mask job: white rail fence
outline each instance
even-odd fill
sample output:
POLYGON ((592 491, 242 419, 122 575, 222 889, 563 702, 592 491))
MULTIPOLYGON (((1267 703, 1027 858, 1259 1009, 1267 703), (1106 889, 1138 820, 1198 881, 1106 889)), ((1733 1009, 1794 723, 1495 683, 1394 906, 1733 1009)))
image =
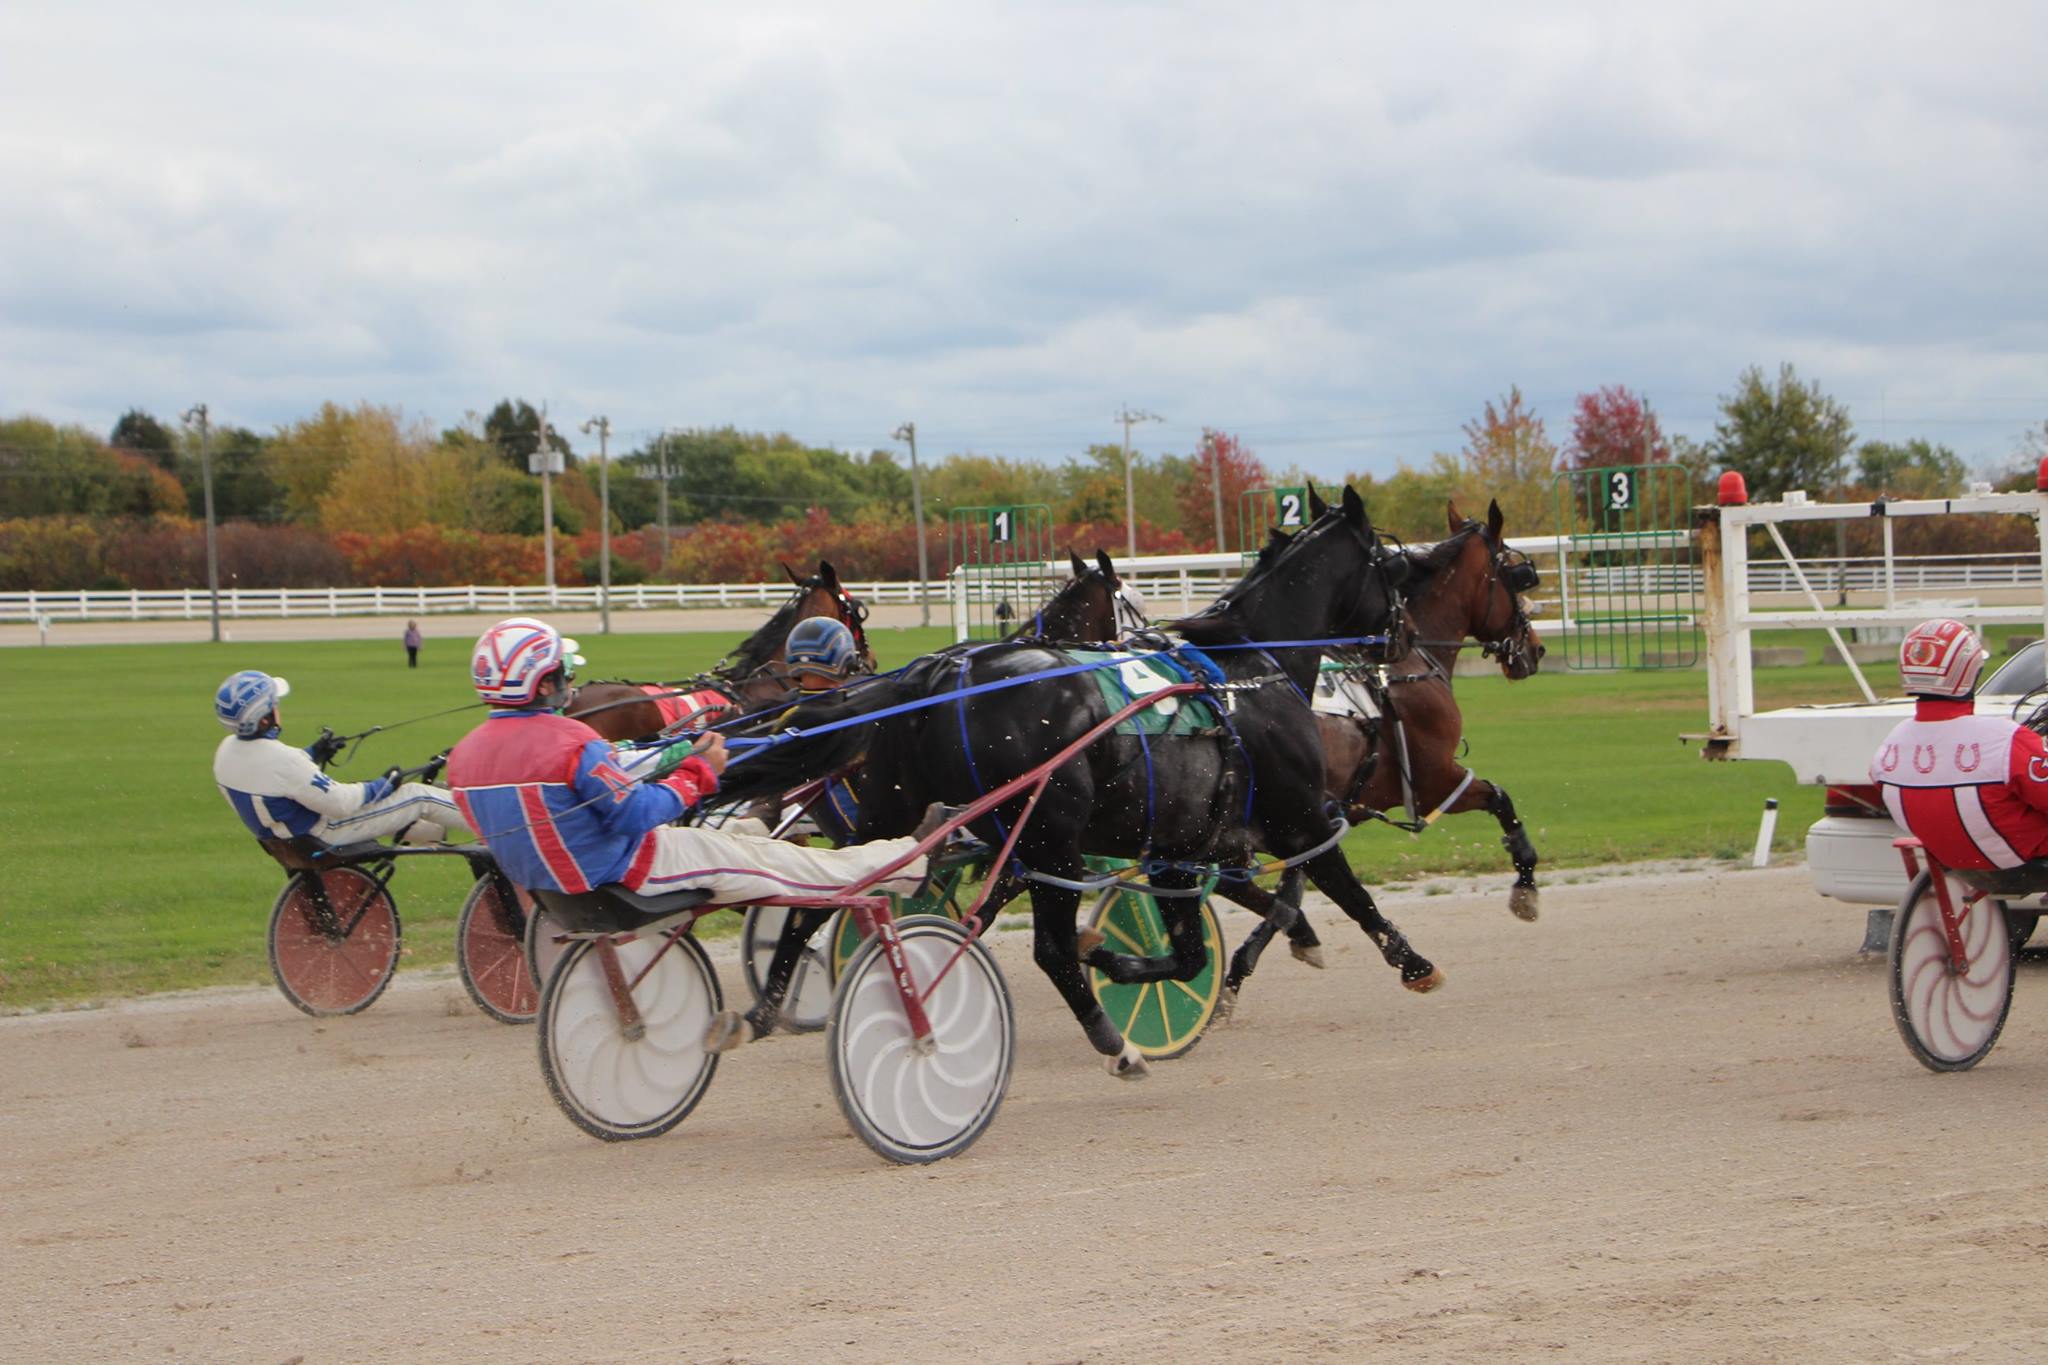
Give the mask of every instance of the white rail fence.
MULTIPOLYGON (((472 585, 436 588, 222 589, 221 614, 229 619, 518 613, 553 610, 596 611, 600 588, 472 585)), ((200 620, 209 616, 209 594, 203 588, 165 591, 108 591, 0 592, 0 624, 97 621, 200 620)), ((1989 554, 1901 557, 1893 562, 1892 589, 1919 591, 2039 587, 2043 581, 2040 561, 2031 555, 1989 554)), ((1172 564, 1173 557, 1143 557, 1124 575, 1150 603, 1196 607, 1217 597, 1240 573, 1238 556, 1188 556, 1186 566, 1172 564)), ((613 610, 772 608, 786 601, 792 589, 785 582, 748 584, 622 585, 610 589, 613 610)), ((1580 568, 1576 581, 1590 591, 1680 591, 1703 587, 1700 571, 1677 565, 1580 568)), ((1804 560, 1808 581, 1825 591, 1877 592, 1887 586, 1882 558, 1804 560)), ((1759 594, 1800 592, 1801 584, 1791 567, 1764 560, 1746 565, 1748 591, 1759 594)), ((920 599, 915 581, 847 583, 847 591, 871 605, 915 605, 920 599)), ((1533 537, 1513 542, 1532 555, 1554 555, 1554 540, 1533 537)), ((950 595, 948 583, 933 582, 930 601, 942 610, 950 595)), ((1547 573, 1536 599, 1554 602, 1554 588, 1547 573)))

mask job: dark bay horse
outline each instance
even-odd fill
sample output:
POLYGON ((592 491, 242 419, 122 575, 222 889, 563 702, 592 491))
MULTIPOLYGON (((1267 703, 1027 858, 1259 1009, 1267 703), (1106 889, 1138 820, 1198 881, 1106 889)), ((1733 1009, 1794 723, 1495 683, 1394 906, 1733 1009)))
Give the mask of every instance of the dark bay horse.
MULTIPOLYGON (((1485 524, 1461 517, 1453 504, 1448 509, 1450 536, 1436 544, 1406 552, 1413 567, 1402 592, 1414 634, 1414 649, 1396 659, 1322 676, 1323 693, 1357 699, 1345 715, 1318 708, 1317 718, 1327 762, 1327 792, 1355 825, 1379 818, 1416 833, 1443 815, 1483 809, 1495 815, 1518 877, 1508 896, 1511 910, 1526 921, 1538 918, 1537 853, 1505 789, 1475 775, 1459 762, 1463 720, 1452 690, 1456 659, 1468 640, 1477 641, 1511 681, 1535 674, 1545 653, 1521 598, 1538 585, 1534 567, 1504 544, 1501 508, 1493 501, 1485 524), (1381 715, 1359 714, 1375 706, 1381 715)), ((1272 930, 1256 930, 1238 950, 1226 979, 1227 1003, 1250 972, 1272 930)), ((1215 893, 1262 915, 1274 904, 1273 895, 1254 884, 1225 880, 1215 893)), ((1296 917, 1287 932, 1294 956, 1318 968, 1323 965, 1319 940, 1306 917, 1296 917)))
MULTIPOLYGON (((1221 669, 1228 706, 1214 730, 1169 739, 1107 734, 1056 769, 1018 837, 1013 863, 1000 869, 993 904, 1030 886, 1033 904, 1034 956, 1115 1076, 1142 1076, 1145 1062, 1102 1011, 1088 987, 1075 935, 1084 853, 1153 860, 1155 885, 1191 889, 1207 863, 1240 864, 1258 847, 1283 857, 1314 854, 1284 879, 1279 924, 1297 915, 1302 873, 1357 921, 1410 990, 1432 991, 1444 978, 1383 916, 1330 839, 1321 737, 1307 701, 1324 647, 1317 642, 1386 634, 1407 560, 1380 544, 1357 494, 1347 487, 1340 508, 1325 511, 1295 537, 1268 548, 1223 599, 1175 627, 1221 669)), ((1068 666, 1067 655, 1033 640, 951 650, 795 709, 791 723, 806 733, 728 767, 721 794, 730 799, 776 794, 846 767, 863 753, 857 834, 864 840, 908 831, 928 802, 966 803, 1053 760, 1112 712, 1093 679, 1085 674, 1049 675, 1068 666), (935 704, 870 723, 826 728, 885 708, 928 699, 935 704), (1013 681, 1014 685, 949 702, 969 687, 1013 681)), ((1172 954, 1149 959, 1094 949, 1085 961, 1119 982, 1191 980, 1208 965, 1194 897, 1160 898, 1172 954)), ((976 834, 998 848, 1024 813, 1022 794, 975 823, 976 834)), ((790 915, 784 937, 804 942, 823 917, 790 915)))
POLYGON ((874 669, 874 656, 864 629, 866 606, 845 591, 832 564, 822 558, 814 575, 802 579, 783 564, 795 590, 792 596, 704 677, 656 684, 598 681, 578 687, 565 713, 584 722, 610 740, 642 739, 656 735, 670 722, 659 701, 648 696, 649 688, 661 692, 721 692, 740 712, 757 710, 785 697, 793 689, 779 669, 789 632, 799 621, 825 615, 842 621, 852 633, 866 672, 874 669))
POLYGON ((1091 566, 1070 548, 1070 562, 1073 575, 1045 604, 1003 638, 1011 641, 1030 639, 1060 642, 1106 643, 1148 624, 1141 599, 1119 577, 1107 552, 1098 548, 1095 566, 1091 566))

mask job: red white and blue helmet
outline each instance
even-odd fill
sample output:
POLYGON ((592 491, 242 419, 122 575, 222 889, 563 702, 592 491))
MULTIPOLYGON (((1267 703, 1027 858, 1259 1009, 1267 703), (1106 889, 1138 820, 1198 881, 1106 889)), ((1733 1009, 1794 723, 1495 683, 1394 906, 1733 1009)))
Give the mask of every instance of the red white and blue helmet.
POLYGON ((536 618, 510 618, 489 628, 478 640, 472 655, 472 682, 479 695, 491 705, 524 708, 541 699, 543 683, 558 670, 566 681, 575 665, 585 662, 577 653, 577 641, 563 638, 552 626, 536 618))
POLYGON ((1905 691, 1911 695, 1948 698, 1967 698, 1973 694, 1988 653, 1975 633, 1963 622, 1952 619, 1935 619, 1916 625, 1903 639, 1900 656, 1900 672, 1905 691))
POLYGON ((266 722, 276 709, 279 700, 289 694, 289 684, 285 679, 254 670, 243 670, 228 677, 217 690, 214 706, 216 717, 224 727, 242 739, 258 738, 268 727, 266 722))
POLYGON ((804 619, 792 629, 785 643, 785 659, 790 672, 798 677, 806 674, 842 681, 851 673, 858 656, 857 646, 851 633, 843 623, 829 615, 804 619))

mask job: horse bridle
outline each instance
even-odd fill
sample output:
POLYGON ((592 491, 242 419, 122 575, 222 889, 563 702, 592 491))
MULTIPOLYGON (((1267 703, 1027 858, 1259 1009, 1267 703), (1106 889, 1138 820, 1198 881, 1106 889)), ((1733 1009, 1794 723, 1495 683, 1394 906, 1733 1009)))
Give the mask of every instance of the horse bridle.
MULTIPOLYGON (((1387 619, 1381 644, 1359 646, 1362 655, 1368 657, 1376 653, 1381 660, 1398 658, 1415 643, 1408 623, 1407 600, 1399 585, 1390 578, 1387 564, 1404 553, 1399 549, 1389 547, 1385 536, 1375 533, 1367 543, 1369 573, 1378 580, 1387 602, 1387 619), (1396 641, 1406 641, 1398 650, 1396 641)), ((1227 610, 1233 600, 1229 594, 1224 594, 1197 615, 1204 617, 1227 610)), ((1278 539, 1292 539, 1275 530, 1272 534, 1278 539)))
POLYGON ((1503 543, 1489 558, 1488 591, 1496 583, 1503 589, 1510 605, 1510 618, 1500 640, 1480 643, 1481 656, 1497 659, 1503 669, 1518 670, 1525 665, 1533 672, 1535 662, 1524 642, 1532 637, 1533 631, 1529 615, 1524 605, 1524 594, 1538 586, 1540 576, 1529 556, 1520 551, 1511 549, 1503 543))

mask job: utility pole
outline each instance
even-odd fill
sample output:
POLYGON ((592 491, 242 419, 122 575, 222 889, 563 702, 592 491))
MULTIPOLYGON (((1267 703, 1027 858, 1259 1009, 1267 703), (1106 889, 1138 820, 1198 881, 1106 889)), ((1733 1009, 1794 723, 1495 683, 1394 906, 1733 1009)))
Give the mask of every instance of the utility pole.
POLYGON ((201 402, 183 414, 183 421, 197 424, 200 433, 208 588, 210 597, 211 637, 214 643, 221 642, 218 575, 218 560, 214 496, 210 460, 210 431, 208 406, 201 402))
POLYGON ((1123 427, 1123 470, 1126 494, 1127 556, 1136 557, 1134 493, 1131 459, 1130 430, 1133 424, 1149 421, 1164 421, 1162 417, 1143 410, 1133 412, 1126 404, 1116 417, 1123 427))
POLYGON ((907 442, 909 447, 913 487, 913 515, 917 526, 918 542, 919 594, 922 626, 930 626, 929 579, 925 523, 922 510, 921 475, 916 446, 916 429, 914 421, 905 421, 894 431, 893 439, 907 442))
POLYGON ((660 572, 665 575, 670 545, 669 488, 669 471, 666 458, 667 440, 667 431, 665 427, 659 434, 657 446, 657 466, 659 481, 659 514, 661 553, 660 572))
POLYGON ((545 564, 545 584, 549 591, 550 607, 554 601, 554 591, 556 584, 552 506, 551 476, 554 471, 555 457, 548 440, 549 427, 545 402, 538 418, 538 448, 530 463, 530 469, 541 476, 543 491, 544 550, 545 564))
POLYGON ((610 426, 608 417, 603 415, 582 422, 581 429, 587 435, 594 429, 600 438, 601 550, 601 583, 600 592, 601 634, 610 634, 609 595, 611 583, 611 562, 609 524, 608 440, 610 426))
POLYGON ((1215 447, 1213 433, 1205 430, 1203 436, 1203 445, 1210 455, 1212 466, 1212 493, 1213 497, 1216 553, 1224 553, 1223 506, 1221 480, 1221 458, 1215 447))

